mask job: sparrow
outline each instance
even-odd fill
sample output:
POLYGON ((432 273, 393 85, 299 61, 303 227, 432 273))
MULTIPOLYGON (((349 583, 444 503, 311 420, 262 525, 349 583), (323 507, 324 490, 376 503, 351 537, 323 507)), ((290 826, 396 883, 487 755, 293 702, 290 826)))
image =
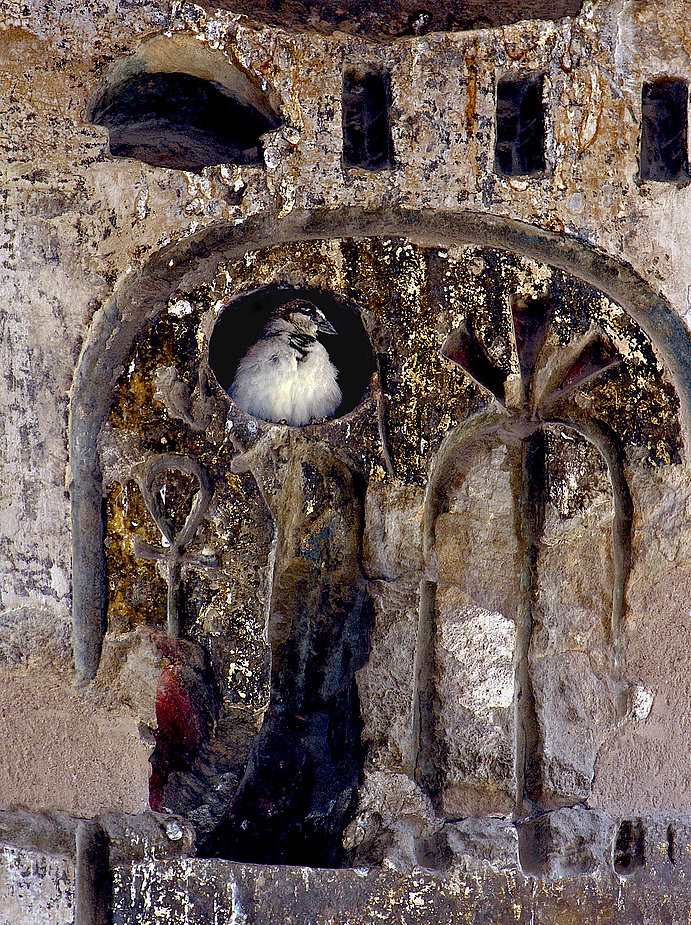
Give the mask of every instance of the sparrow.
POLYGON ((295 426, 302 426, 315 420, 333 417, 342 400, 342 393, 337 383, 338 371, 330 359, 327 351, 317 338, 318 333, 335 335, 337 332, 318 307, 309 300, 295 299, 277 307, 273 312, 258 341, 250 347, 240 362, 228 393, 240 408, 256 417, 274 423, 283 422, 295 426))

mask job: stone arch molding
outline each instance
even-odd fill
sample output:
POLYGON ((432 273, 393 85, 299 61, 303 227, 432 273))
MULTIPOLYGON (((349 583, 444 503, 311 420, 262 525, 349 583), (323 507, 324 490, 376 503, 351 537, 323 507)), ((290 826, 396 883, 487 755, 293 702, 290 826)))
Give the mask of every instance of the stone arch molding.
POLYGON ((687 460, 691 428, 691 336, 667 300, 648 285, 631 267, 572 238, 501 217, 470 212, 440 213, 392 208, 371 212, 354 208, 292 213, 283 219, 264 215, 251 218, 240 226, 220 222, 155 252, 138 271, 130 272, 95 316, 76 369, 71 392, 69 435, 73 545, 73 638, 76 675, 84 681, 95 677, 106 627, 107 594, 102 485, 97 441, 132 343, 143 327, 158 315, 183 279, 187 285, 203 281, 210 266, 269 245, 341 237, 405 237, 415 244, 438 246, 470 244, 492 247, 523 255, 564 271, 590 285, 621 306, 645 332, 658 349, 679 397, 687 460))

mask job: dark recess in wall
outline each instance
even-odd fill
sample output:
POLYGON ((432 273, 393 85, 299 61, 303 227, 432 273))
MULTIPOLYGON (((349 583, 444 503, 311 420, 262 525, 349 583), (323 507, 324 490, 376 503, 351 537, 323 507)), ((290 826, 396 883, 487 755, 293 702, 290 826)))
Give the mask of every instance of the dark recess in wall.
POLYGON ((91 111, 91 121, 108 128, 110 136, 110 153, 115 156, 136 158, 152 165, 177 169, 194 170, 217 163, 261 164, 260 136, 278 127, 280 120, 279 115, 270 116, 231 94, 222 85, 185 73, 153 73, 143 72, 131 76, 107 90, 91 111))
POLYGON ((688 87, 685 81, 677 79, 664 79, 642 85, 642 116, 640 166, 640 175, 643 180, 674 182, 687 180, 689 176, 687 138, 688 87))
POLYGON ((311 301, 318 306, 337 331, 337 335, 321 335, 320 339, 338 370, 338 382, 343 394, 343 400, 337 411, 337 416, 341 416, 353 410, 363 398, 375 368, 373 352, 358 311, 334 294, 318 290, 273 285, 241 296, 227 305, 216 322, 209 342, 209 365, 225 392, 231 387, 238 364, 250 346, 258 340, 272 310, 293 299, 299 298, 311 301))
POLYGON ((641 819, 634 820, 622 820, 614 843, 613 864, 616 873, 622 876, 627 876, 633 873, 636 869, 645 866, 645 830, 641 819))
POLYGON ((373 170, 392 166, 392 145, 390 129, 390 77, 386 72, 349 70, 344 73, 342 110, 343 116, 343 158, 345 166, 373 170))
POLYGON ((337 29, 381 40, 419 32, 462 30, 500 26, 531 19, 557 20, 567 16, 577 16, 581 9, 582 0, 496 0, 492 3, 482 0, 443 0, 425 5, 416 0, 370 0, 366 3, 360 0, 257 0, 202 0, 201 5, 210 9, 221 8, 244 14, 258 22, 267 23, 298 31, 313 30, 329 34, 337 29))
POLYGON ((543 75, 539 73, 527 73, 507 76, 499 80, 497 85, 495 169, 501 176, 538 176, 544 174, 545 169, 544 138, 543 75))

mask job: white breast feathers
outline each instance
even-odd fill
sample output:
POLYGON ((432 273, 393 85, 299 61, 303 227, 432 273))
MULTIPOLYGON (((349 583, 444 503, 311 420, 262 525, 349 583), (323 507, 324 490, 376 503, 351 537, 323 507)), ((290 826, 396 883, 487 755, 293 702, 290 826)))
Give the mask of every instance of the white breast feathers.
POLYGON ((338 372, 324 346, 315 338, 296 346, 287 331, 263 337, 250 348, 238 366, 229 394, 240 408, 257 417, 270 422, 283 422, 295 426, 301 426, 315 420, 333 417, 342 400, 342 394, 337 382, 338 372))

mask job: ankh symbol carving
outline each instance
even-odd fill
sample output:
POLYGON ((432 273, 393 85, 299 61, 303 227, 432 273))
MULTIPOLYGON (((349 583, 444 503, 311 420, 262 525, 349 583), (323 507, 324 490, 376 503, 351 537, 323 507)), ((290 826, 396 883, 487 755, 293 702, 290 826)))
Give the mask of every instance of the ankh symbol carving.
POLYGON ((219 563, 218 557, 214 552, 195 557, 187 554, 185 550, 194 537, 213 496, 213 489, 209 476, 195 460, 178 454, 165 454, 155 457, 138 467, 134 474, 141 491, 146 506, 163 537, 162 547, 153 546, 139 536, 135 537, 134 554, 138 559, 165 563, 167 590, 167 633, 173 637, 178 637, 180 632, 180 583, 182 566, 200 568, 216 568, 219 563), (188 474, 196 479, 199 486, 193 497, 190 511, 181 529, 176 534, 165 509, 165 497, 161 497, 161 492, 154 489, 154 483, 159 475, 173 470, 188 474))

